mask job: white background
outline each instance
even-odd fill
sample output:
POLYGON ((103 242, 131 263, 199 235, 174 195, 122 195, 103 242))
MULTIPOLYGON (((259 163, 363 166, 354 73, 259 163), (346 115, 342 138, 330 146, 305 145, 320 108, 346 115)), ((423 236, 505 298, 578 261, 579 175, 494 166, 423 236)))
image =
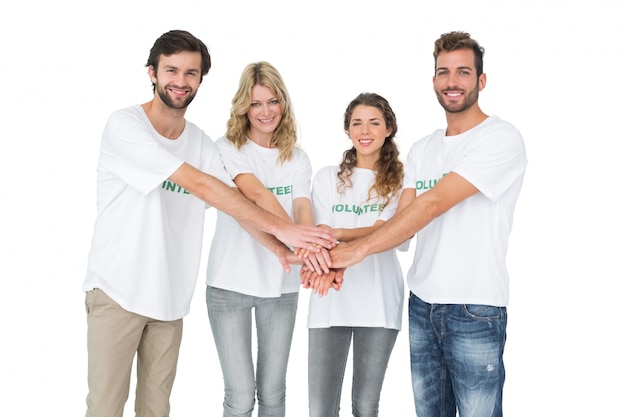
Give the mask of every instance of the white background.
MULTIPOLYGON (((0 130, 0 412, 3 417, 85 415, 86 377, 86 321, 81 288, 95 215, 95 174, 101 130, 111 111, 151 99, 151 86, 144 65, 154 40, 169 29, 185 29, 206 41, 214 63, 187 115, 214 139, 223 134, 239 76, 245 64, 262 59, 273 63, 284 77, 294 103, 302 147, 310 154, 315 170, 337 162, 349 143, 342 129, 343 111, 350 100, 362 91, 376 92, 388 98, 398 117, 398 140, 403 156, 413 142, 446 123, 432 90, 432 43, 442 32, 466 30, 486 47, 485 66, 488 82, 479 99, 483 110, 514 123, 525 137, 529 161, 524 187, 517 206, 508 259, 511 279, 504 407, 507 416, 602 416, 622 413, 624 359, 621 282, 625 277, 623 139, 625 60, 624 16, 614 1, 296 1, 43 1, 5 2, 0 7, 0 80, 2 87, 0 130)), ((221 416, 222 380, 204 304, 205 250, 190 315, 186 319, 179 370, 172 397, 172 416, 221 416)), ((410 381, 407 334, 403 329, 394 350, 382 394, 381 416, 414 416, 410 381)), ((288 374, 287 408, 289 417, 307 415, 306 340, 307 291, 303 289, 288 374)), ((341 415, 350 415, 350 386, 345 385, 341 415)), ((214 211, 208 213, 205 242, 212 240, 214 211)), ((413 251, 401 258, 406 272, 413 251)), ((126 414, 132 415, 132 391, 126 414)))

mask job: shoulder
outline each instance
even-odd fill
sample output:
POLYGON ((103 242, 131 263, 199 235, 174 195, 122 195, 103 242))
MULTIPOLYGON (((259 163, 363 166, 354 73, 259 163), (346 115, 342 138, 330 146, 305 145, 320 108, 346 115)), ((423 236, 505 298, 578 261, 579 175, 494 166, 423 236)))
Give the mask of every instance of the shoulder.
POLYGON ((339 170, 339 166, 335 165, 328 165, 330 166, 321 167, 323 168, 319 169, 318 174, 325 175, 335 175, 339 170))
POLYGON ((237 150, 234 144, 234 143, 229 140, 224 136, 221 136, 215 141, 216 145, 221 149, 219 150, 230 151, 235 151, 237 150))
POLYGON ((318 170, 318 171, 315 176, 316 179, 320 180, 322 179, 335 178, 339 170, 339 166, 330 165, 332 166, 326 166, 318 170))
POLYGON ((429 144, 435 142, 440 142, 445 135, 445 129, 437 129, 431 133, 427 135, 422 137, 414 142, 410 147, 409 152, 415 152, 426 147, 429 144))
POLYGON ((337 184, 338 180, 337 176, 338 168, 337 166, 325 166, 317 171, 312 181, 312 189, 318 196, 321 192, 326 193, 336 189, 337 184))
POLYGON ((209 136, 198 126, 194 123, 189 121, 190 120, 186 120, 186 126, 188 130, 192 133, 196 135, 201 135, 208 138, 209 136))
POLYGON ((485 132, 502 133, 508 133, 522 137, 517 128, 513 124, 498 117, 494 115, 485 120, 479 127, 485 132))
POLYGON ((109 118, 109 123, 141 122, 148 119, 140 105, 135 105, 117 110, 112 112, 109 118))
POLYGON ((306 159, 304 160, 309 160, 308 154, 302 148, 298 146, 294 146, 292 149, 292 154, 295 159, 299 160, 306 159))
POLYGON ((221 146, 229 144, 231 144, 232 143, 228 140, 227 140, 225 136, 221 136, 214 142, 217 144, 221 146))
POLYGON ((491 116, 476 128, 476 137, 477 143, 493 146, 497 148, 505 147, 522 148, 524 147, 523 139, 521 134, 515 126, 511 123, 501 119, 497 116, 491 116))
POLYGON ((103 141, 111 140, 118 141, 124 138, 133 138, 133 140, 140 138, 155 137, 155 132, 147 116, 140 105, 133 106, 117 110, 111 113, 108 119, 103 132, 103 141))

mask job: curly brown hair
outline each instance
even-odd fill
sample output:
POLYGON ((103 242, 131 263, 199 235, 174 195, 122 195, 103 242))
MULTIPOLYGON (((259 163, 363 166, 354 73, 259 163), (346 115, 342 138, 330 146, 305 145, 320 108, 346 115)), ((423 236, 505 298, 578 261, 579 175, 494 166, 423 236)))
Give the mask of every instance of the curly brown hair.
MULTIPOLYGON (((357 106, 362 105, 374 107, 380 110, 384 118, 386 127, 392 131, 386 138, 381 150, 380 157, 375 165, 376 177, 375 181, 368 193, 368 199, 372 198, 372 193, 383 199, 385 206, 401 190, 403 179, 403 165, 399 158, 399 150, 394 140, 395 135, 398 129, 395 115, 388 101, 383 97, 374 93, 361 93, 348 105, 344 114, 344 130, 348 132, 353 111, 357 106)), ((344 152, 342 161, 339 166, 338 179, 339 177, 338 192, 342 193, 347 188, 353 186, 350 177, 357 162, 356 148, 354 146, 344 152)))

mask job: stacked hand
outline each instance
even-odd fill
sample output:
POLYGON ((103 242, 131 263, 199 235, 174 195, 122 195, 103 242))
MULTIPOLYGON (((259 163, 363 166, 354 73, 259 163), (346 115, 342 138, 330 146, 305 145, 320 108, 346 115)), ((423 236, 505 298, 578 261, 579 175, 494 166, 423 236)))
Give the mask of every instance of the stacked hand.
MULTIPOLYGON (((330 269, 331 261, 329 250, 325 247, 320 246, 316 246, 318 252, 313 252, 307 249, 301 248, 296 248, 294 252, 302 261, 307 269, 318 274, 328 273, 330 269)), ((336 245, 333 241, 332 246, 336 245)))
POLYGON ((317 273, 314 270, 310 269, 306 265, 301 268, 300 275, 301 283, 304 288, 309 288, 314 292, 321 296, 325 296, 328 292, 331 287, 338 292, 341 288, 343 283, 343 275, 346 268, 331 268, 322 274, 317 273))
MULTIPOLYGON (((309 246, 305 248, 296 248, 294 252, 302 261, 304 264, 300 272, 301 283, 303 287, 311 290, 321 296, 325 296, 331 288, 338 291, 342 288, 345 267, 337 268, 332 267, 333 264, 331 258, 334 258, 335 248, 337 244, 336 239, 326 245, 312 244, 316 250, 312 251, 309 246)), ((332 233, 332 229, 321 226, 332 233)))

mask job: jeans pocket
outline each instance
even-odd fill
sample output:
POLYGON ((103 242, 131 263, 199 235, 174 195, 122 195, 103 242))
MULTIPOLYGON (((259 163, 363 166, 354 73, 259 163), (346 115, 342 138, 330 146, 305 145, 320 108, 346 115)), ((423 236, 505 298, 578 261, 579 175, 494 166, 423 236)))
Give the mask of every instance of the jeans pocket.
POLYGON ((501 307, 495 306, 485 305, 466 304, 464 307, 465 314, 466 314, 471 318, 477 320, 498 320, 502 318, 506 315, 506 307, 501 307))

